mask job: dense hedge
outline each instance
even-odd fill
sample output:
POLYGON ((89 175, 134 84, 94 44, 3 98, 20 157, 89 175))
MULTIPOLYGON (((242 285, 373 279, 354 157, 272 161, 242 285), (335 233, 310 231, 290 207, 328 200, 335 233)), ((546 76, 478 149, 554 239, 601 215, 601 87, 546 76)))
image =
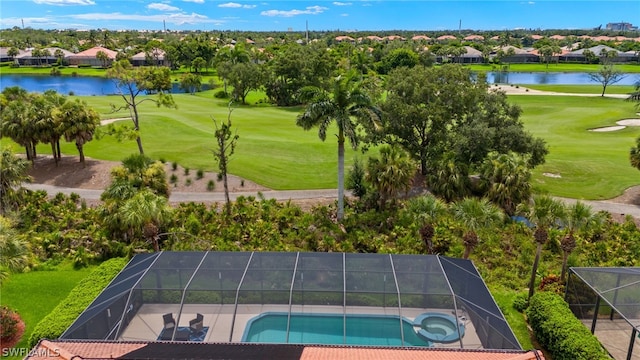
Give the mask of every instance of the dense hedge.
POLYGON ((531 298, 527 312, 529 322, 540 344, 551 353, 554 360, 587 360, 610 359, 607 353, 594 335, 575 317, 562 297, 554 293, 548 292, 539 292, 531 298))
POLYGON ((40 339, 56 339, 64 332, 96 297, 123 268, 128 261, 124 258, 115 258, 104 262, 93 271, 74 288, 71 291, 67 297, 63 300, 45 317, 37 324, 29 339, 29 346, 32 347, 36 345, 40 339))

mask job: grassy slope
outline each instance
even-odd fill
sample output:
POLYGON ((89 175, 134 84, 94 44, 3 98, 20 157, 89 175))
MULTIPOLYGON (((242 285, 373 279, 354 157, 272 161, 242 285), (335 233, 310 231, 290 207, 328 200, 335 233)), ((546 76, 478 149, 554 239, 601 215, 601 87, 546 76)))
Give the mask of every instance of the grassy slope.
POLYGON ((511 100, 523 108, 523 123, 535 135, 545 139, 550 149, 546 164, 540 166, 535 170, 534 185, 537 189, 558 196, 589 199, 606 199, 619 195, 625 188, 638 184, 638 171, 630 166, 628 158, 629 149, 640 134, 640 128, 636 127, 613 132, 589 132, 588 129, 614 125, 617 120, 636 117, 634 105, 621 99, 548 96, 510 96, 511 100), (542 176, 543 173, 560 174, 561 178, 542 176))
MULTIPOLYGON (((532 85, 528 84, 523 86, 532 89, 544 91, 567 93, 594 94, 602 94, 602 85, 573 85, 541 84, 532 85)), ((630 94, 635 90, 635 86, 629 85, 611 85, 607 87, 605 94, 630 94)))
POLYGON ((92 268, 87 268, 79 270, 74 270, 69 266, 53 271, 37 271, 11 275, 10 279, 4 282, 1 288, 0 304, 7 306, 19 312, 26 326, 24 336, 16 348, 23 348, 27 346, 28 339, 36 324, 50 312, 70 291, 77 283, 91 272, 92 268))

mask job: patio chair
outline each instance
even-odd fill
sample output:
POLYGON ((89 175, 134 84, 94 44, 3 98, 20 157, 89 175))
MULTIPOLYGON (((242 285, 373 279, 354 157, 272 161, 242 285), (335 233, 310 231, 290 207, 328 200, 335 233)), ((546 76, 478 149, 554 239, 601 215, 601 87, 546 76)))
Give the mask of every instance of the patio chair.
POLYGON ((189 321, 189 328, 192 333, 197 333, 203 330, 203 315, 199 313, 196 316, 196 318, 189 321))
POLYGON ((164 327, 165 330, 174 329, 176 325, 176 322, 174 318, 172 313, 168 313, 163 315, 164 327))

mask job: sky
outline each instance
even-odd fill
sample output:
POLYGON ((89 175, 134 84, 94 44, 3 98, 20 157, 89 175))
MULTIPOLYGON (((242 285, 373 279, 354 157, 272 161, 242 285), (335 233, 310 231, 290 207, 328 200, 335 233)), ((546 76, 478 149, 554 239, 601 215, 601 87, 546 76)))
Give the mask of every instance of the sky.
POLYGON ((478 30, 547 29, 591 29, 612 22, 627 22, 640 26, 640 0, 573 0, 565 1, 549 0, 447 1, 425 0, 421 1, 385 0, 342 0, 338 1, 316 0, 263 1, 223 0, 0 0, 0 28, 27 27, 42 29, 55 29, 164 30, 187 30, 304 31, 308 23, 309 30, 324 31, 422 30, 427 31, 467 29, 478 30))

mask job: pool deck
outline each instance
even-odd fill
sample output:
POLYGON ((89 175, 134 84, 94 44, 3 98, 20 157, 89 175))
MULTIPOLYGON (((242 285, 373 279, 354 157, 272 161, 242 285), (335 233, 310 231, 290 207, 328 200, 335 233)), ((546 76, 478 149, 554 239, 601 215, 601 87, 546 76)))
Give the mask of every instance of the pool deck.
MULTIPOLYGON (((204 327, 210 327, 203 342, 240 342, 247 323, 250 319, 264 312, 289 312, 289 305, 238 305, 234 323, 234 305, 213 305, 201 304, 184 306, 182 316, 178 319, 179 306, 164 304, 144 304, 118 339, 128 341, 156 341, 163 327, 162 315, 171 312, 180 326, 188 326, 189 320, 194 319, 197 313, 204 314, 204 327)), ((342 314, 343 310, 341 306, 304 305, 292 305, 291 311, 297 313, 319 314, 323 313, 342 314)), ((465 334, 462 340, 464 349, 481 349, 482 345, 471 321, 466 317, 465 322, 465 334)), ((349 306, 346 309, 347 314, 398 315, 398 308, 362 307, 349 306)), ((426 312, 437 312, 448 313, 440 309, 428 309, 402 308, 402 316, 411 320, 426 312)), ((434 343, 433 347, 440 348, 460 348, 460 341, 449 344, 434 343)))
MULTIPOLYGON (((631 338, 631 327, 625 320, 619 319, 610 320, 606 318, 599 318, 596 324, 595 335, 609 353, 617 360, 626 360, 631 338)), ((633 351, 631 359, 634 360, 640 360, 640 339, 637 335, 635 338, 633 351)), ((591 329, 592 320, 582 320, 583 324, 588 328, 591 329)))

